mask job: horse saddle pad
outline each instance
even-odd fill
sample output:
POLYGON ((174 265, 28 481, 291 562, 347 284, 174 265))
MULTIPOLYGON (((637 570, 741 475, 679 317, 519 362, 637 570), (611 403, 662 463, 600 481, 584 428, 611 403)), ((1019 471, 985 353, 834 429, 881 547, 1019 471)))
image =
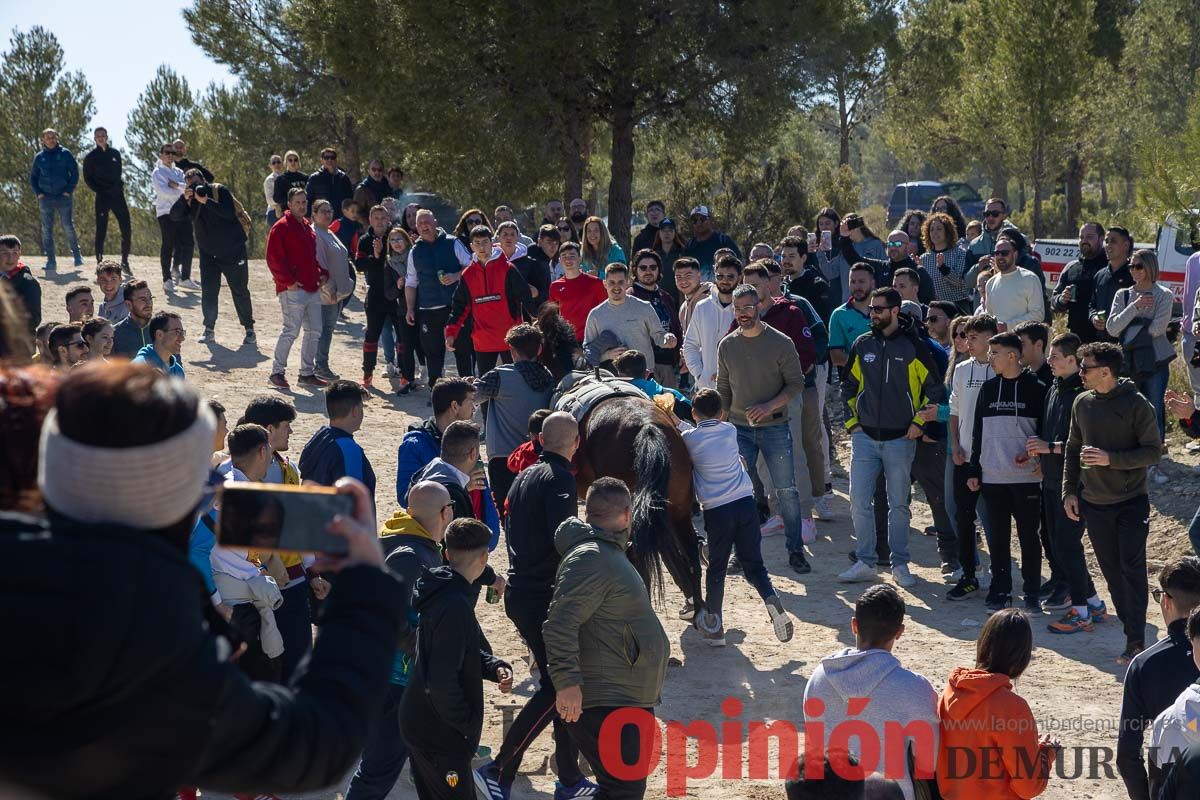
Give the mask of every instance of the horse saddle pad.
POLYGON ((576 371, 567 374, 560 382, 558 390, 552 399, 552 406, 555 411, 563 411, 569 413, 580 423, 594 406, 601 401, 616 396, 628 396, 649 399, 645 392, 630 383, 601 369, 594 372, 576 371))

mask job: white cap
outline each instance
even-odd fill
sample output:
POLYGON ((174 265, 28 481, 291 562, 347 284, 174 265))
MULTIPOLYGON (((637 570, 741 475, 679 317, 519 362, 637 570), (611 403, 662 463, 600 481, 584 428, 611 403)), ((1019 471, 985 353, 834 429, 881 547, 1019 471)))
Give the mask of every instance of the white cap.
POLYGON ((698 205, 691 210, 689 216, 694 216, 699 215, 709 219, 710 215, 708 207, 705 205, 698 205))

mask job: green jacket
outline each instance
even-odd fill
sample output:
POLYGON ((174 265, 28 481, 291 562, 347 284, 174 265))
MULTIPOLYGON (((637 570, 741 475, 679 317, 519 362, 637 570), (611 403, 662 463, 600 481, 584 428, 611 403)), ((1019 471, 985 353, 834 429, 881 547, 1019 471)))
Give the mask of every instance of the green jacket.
POLYGON ((1072 407, 1069 433, 1065 449, 1062 497, 1079 496, 1095 505, 1113 505, 1147 493, 1147 467, 1157 464, 1161 456, 1161 444, 1155 411, 1151 403, 1138 392, 1133 381, 1122 378, 1111 392, 1102 394, 1089 390, 1078 395, 1072 407), (1110 465, 1081 469, 1080 450, 1085 445, 1097 447, 1109 453, 1110 465))
POLYGON ((557 571, 554 594, 543 629, 550 679, 557 689, 581 685, 584 708, 616 706, 650 707, 659 703, 670 646, 665 632, 651 605, 648 590, 625 553, 629 531, 603 531, 573 517, 564 521, 555 532, 555 544, 562 557, 557 571))

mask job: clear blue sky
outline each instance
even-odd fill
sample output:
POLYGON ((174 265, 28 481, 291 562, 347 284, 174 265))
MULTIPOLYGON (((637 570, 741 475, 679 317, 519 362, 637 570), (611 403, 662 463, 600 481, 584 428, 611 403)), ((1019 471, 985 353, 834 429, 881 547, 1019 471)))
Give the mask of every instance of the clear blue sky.
POLYGON ((98 2, 37 0, 25 3, 14 0, 0 0, 0 51, 8 50, 13 28, 24 30, 39 24, 54 33, 65 53, 66 69, 81 71, 92 87, 97 112, 92 125, 105 125, 118 148, 123 146, 127 115, 160 64, 166 63, 186 78, 193 90, 202 89, 213 81, 230 84, 235 81, 225 67, 211 60, 193 43, 180 11, 191 4, 190 0, 102 0, 98 2))

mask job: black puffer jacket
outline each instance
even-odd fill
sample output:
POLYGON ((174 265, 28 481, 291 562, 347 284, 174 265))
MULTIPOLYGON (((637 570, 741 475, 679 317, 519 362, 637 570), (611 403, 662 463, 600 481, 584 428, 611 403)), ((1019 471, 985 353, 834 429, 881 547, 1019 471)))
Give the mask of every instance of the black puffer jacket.
POLYGON ((322 631, 305 670, 293 679, 293 688, 250 682, 230 659, 230 647, 206 621, 207 600, 199 575, 180 548, 144 530, 87 526, 0 513, 0 556, 8 572, 0 587, 0 636, 11 644, 0 663, 2 685, 21 688, 0 695, 0 783, 25 787, 42 797, 172 798, 178 786, 198 785, 224 792, 299 792, 328 787, 356 762, 387 685, 403 607, 399 584, 386 572, 361 566, 343 571, 322 615, 322 631))

